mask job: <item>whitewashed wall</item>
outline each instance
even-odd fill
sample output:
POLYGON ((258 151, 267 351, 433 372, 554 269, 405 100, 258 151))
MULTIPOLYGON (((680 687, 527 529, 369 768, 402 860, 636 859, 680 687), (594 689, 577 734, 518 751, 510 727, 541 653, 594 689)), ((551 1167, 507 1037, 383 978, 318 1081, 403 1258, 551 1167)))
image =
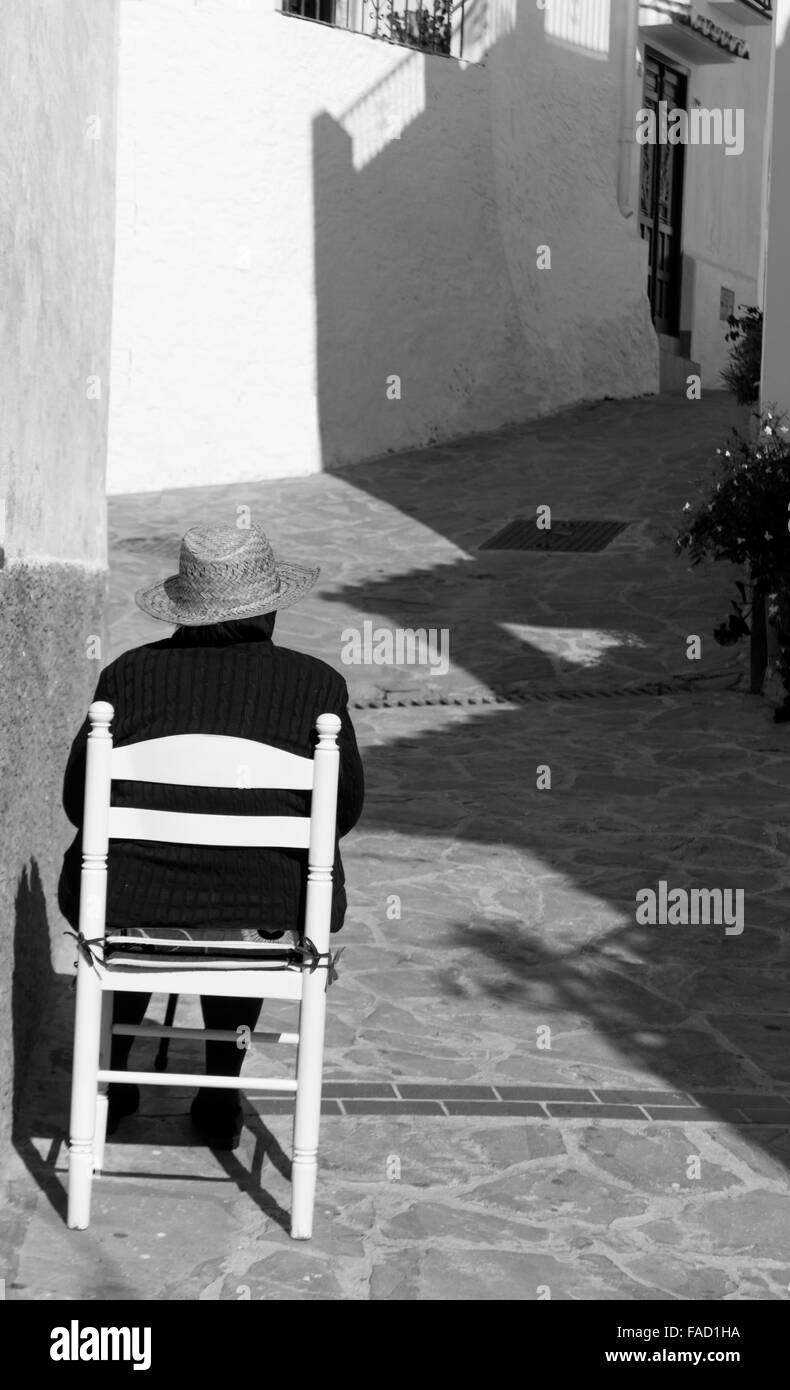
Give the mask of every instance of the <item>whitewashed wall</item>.
POLYGON ((18 1114, 42 1022, 70 998, 71 981, 57 971, 71 971, 75 954, 58 911, 57 886, 62 856, 74 833, 59 805, 69 746, 85 716, 101 664, 106 570, 106 508, 104 487, 112 293, 117 14, 116 0, 8 0, 0 6, 0 826, 0 1163, 6 1159, 13 1117, 18 1114))
POLYGON ((762 287, 759 281, 763 201, 763 156, 768 115, 767 108, 773 39, 771 26, 738 24, 737 11, 724 13, 713 4, 695 1, 694 9, 747 41, 751 58, 693 68, 688 86, 688 107, 741 109, 744 113, 744 149, 740 155, 727 155, 721 146, 691 146, 687 147, 684 207, 684 276, 681 327, 692 331, 692 355, 702 366, 704 384, 711 389, 721 388, 720 373, 728 360, 727 325, 720 320, 720 295, 722 286, 733 290, 736 304, 762 304, 762 287))
POLYGON ((472 5, 479 64, 459 63, 284 16, 272 0, 122 0, 118 218, 109 483, 112 492, 301 473, 530 416, 585 396, 632 394, 656 388, 658 362, 644 297, 644 249, 617 207, 617 113, 622 5, 609 23, 609 0, 592 0, 596 25, 582 31, 514 0, 472 5), (553 270, 536 271, 535 247, 552 245, 553 270), (386 400, 386 377, 402 377, 402 400, 386 400))
MULTIPOLYGON (((492 48, 484 75, 490 106, 497 226, 509 278, 508 289, 518 320, 518 348, 508 407, 513 418, 554 410, 580 399, 627 396, 657 389, 657 349, 647 301, 647 246, 639 239, 636 186, 631 193, 632 217, 627 221, 618 210, 620 109, 627 5, 618 0, 593 0, 579 7, 570 0, 554 0, 544 13, 530 5, 518 6, 519 24, 514 34, 492 48), (552 273, 536 269, 535 247, 545 243, 552 248, 552 273)), ((501 371, 502 347, 500 343, 496 369, 501 371)))
MULTIPOLYGON (((657 388, 657 350, 645 300, 646 249, 639 239, 635 162, 630 220, 617 209, 625 30, 631 0, 555 0, 544 12, 523 0, 470 0, 468 51, 481 61, 460 63, 282 15, 276 0, 122 0, 118 223, 109 482, 111 492, 301 473, 534 416, 580 399, 635 394, 657 388), (536 269, 536 246, 551 246, 552 270, 536 269), (387 400, 387 378, 401 377, 401 400, 387 400)), ((758 302, 764 138, 771 32, 701 0, 694 7, 748 39, 752 60, 693 69, 689 102, 746 110, 746 147, 738 158, 710 146, 687 151, 682 319, 708 387, 716 387, 728 353, 719 307, 721 286, 733 289, 736 302, 758 302)))
POLYGON ((106 509, 104 493, 112 297, 115 134, 115 67, 118 14, 116 0, 108 0, 97 17, 89 0, 8 0, 0 6, 0 545, 7 561, 106 563, 106 509))

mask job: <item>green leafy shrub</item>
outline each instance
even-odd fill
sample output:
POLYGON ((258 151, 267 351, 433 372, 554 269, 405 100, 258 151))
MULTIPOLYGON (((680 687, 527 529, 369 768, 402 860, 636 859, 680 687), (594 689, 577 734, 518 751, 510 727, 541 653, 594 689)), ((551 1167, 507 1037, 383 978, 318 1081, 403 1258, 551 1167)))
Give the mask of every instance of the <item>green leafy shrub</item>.
POLYGON ((730 615, 713 633, 721 645, 731 646, 750 633, 749 623, 755 602, 768 603, 768 620, 777 635, 778 655, 774 668, 790 692, 790 438, 785 415, 769 410, 761 417, 758 437, 752 441, 733 428, 727 446, 716 451, 721 463, 712 488, 694 510, 688 501, 683 510, 691 514, 676 540, 677 554, 687 553, 693 566, 708 560, 724 560, 747 567, 752 592, 749 598, 745 584, 737 583, 738 600, 732 600, 730 615))
POLYGON ((428 3, 399 13, 393 7, 389 16, 391 38, 397 42, 427 51, 449 55, 451 51, 451 24, 452 0, 434 0, 433 4, 428 3))
POLYGON ((763 312, 757 307, 740 305, 739 309, 746 311, 740 316, 730 315, 727 320, 729 329, 725 340, 731 344, 729 365, 721 374, 725 386, 735 397, 739 405, 751 405, 757 402, 759 395, 762 364, 763 312))

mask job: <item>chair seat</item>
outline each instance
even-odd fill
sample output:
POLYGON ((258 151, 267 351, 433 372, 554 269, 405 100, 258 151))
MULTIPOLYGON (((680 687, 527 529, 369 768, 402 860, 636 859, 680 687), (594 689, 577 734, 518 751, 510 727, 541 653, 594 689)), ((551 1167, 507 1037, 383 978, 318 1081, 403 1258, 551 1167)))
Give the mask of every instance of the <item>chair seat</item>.
MULTIPOLYGON (((166 936, 166 929, 154 928, 134 932, 134 945, 131 933, 112 933, 105 938, 105 962, 98 967, 103 979, 103 988, 139 990, 145 977, 152 982, 155 976, 157 991, 169 989, 178 993, 211 993, 210 980, 216 980, 216 993, 244 995, 244 990, 229 986, 237 984, 240 976, 265 974, 270 977, 265 990, 266 997, 300 999, 303 961, 285 941, 272 942, 231 939, 197 939, 186 932, 180 937, 166 936)), ((259 988, 247 986, 247 992, 257 996, 259 988)), ((299 938, 295 932, 288 932, 292 942, 299 938)))
POLYGON ((291 952, 282 951, 276 956, 259 957, 250 955, 226 955, 181 951, 177 953, 125 951, 114 952, 106 960, 104 967, 106 971, 138 967, 168 971, 187 970, 267 970, 271 971, 300 970, 303 962, 291 952))
POLYGON ((105 944, 126 948, 169 949, 179 950, 185 948, 196 950, 210 949, 225 950, 230 947, 245 952, 252 950, 265 952, 287 950, 291 944, 299 941, 299 932, 291 928, 262 936, 257 930, 248 928, 139 926, 126 928, 114 928, 109 926, 105 935, 105 944))
POLYGON ((127 965, 137 965, 169 969, 283 969, 299 961, 292 948, 298 940, 298 933, 290 931, 286 934, 289 940, 263 941, 253 932, 224 929, 214 937, 208 937, 205 931, 158 928, 136 928, 108 934, 105 939, 105 966, 109 969, 127 965))

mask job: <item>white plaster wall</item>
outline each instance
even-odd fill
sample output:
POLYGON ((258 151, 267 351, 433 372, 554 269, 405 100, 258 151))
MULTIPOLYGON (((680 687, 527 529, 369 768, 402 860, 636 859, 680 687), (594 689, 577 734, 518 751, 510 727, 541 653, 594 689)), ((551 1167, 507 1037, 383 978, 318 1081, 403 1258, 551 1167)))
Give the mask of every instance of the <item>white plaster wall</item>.
POLYGON ((498 217, 513 298, 521 331, 520 369, 525 375, 523 403, 533 412, 553 410, 579 399, 640 394, 656 390, 659 352, 647 302, 647 248, 640 238, 637 214, 626 220, 619 212, 617 199, 623 46, 626 41, 626 6, 616 0, 591 0, 580 11, 568 0, 558 0, 545 11, 524 6, 516 37, 492 50, 488 67, 498 217), (536 247, 551 246, 552 271, 537 269, 536 247))
POLYGON ((0 544, 9 560, 52 558, 102 564, 106 561, 106 516, 104 490, 112 294, 115 64, 118 16, 115 0, 6 0, 0 8, 0 348, 0 544))
POLYGON ((545 38, 546 16, 531 5, 491 0, 482 64, 461 64, 283 16, 271 0, 122 0, 120 65, 119 192, 109 483, 112 492, 296 474, 533 415, 584 395, 627 394, 657 387, 656 348, 644 301, 643 249, 617 208, 618 24, 600 54, 545 38), (535 245, 553 243, 555 269, 538 278, 535 245), (402 400, 386 399, 386 377, 402 377, 402 400))
POLYGON ((491 143, 488 70, 390 48, 387 58, 391 73, 382 84, 369 82, 370 58, 360 53, 366 78, 354 103, 319 111, 312 125, 315 160, 316 353, 321 441, 324 467, 499 424, 534 411, 540 398, 539 384, 532 375, 503 247, 491 143), (363 134, 371 126, 386 129, 391 117, 397 136, 385 141, 373 158, 363 134), (401 377, 402 400, 387 400, 386 382, 394 373, 401 377))
POLYGON ((70 972, 74 957, 56 901, 61 858, 74 833, 60 807, 62 779, 71 740, 81 724, 97 678, 99 662, 92 658, 94 640, 102 635, 106 545, 105 474, 114 219, 114 110, 117 28, 116 0, 5 0, 0 7, 0 826, 0 1160, 4 1159, 40 1026, 72 984, 53 973, 59 967, 70 972), (90 399, 85 381, 90 374, 99 379, 90 399))
POLYGON ((697 103, 703 108, 742 109, 744 113, 744 149, 741 155, 727 155, 721 146, 689 146, 686 151, 683 253, 695 263, 686 270, 694 279, 688 295, 684 286, 684 314, 681 326, 692 330, 692 356, 701 364, 704 384, 711 389, 721 389, 720 372, 728 361, 727 324, 719 320, 721 287, 733 289, 736 303, 761 304, 763 291, 759 283, 763 206, 763 156, 767 123, 767 106, 773 37, 770 25, 739 25, 734 17, 716 10, 712 4, 696 3, 694 8, 748 41, 750 58, 729 63, 695 66, 688 83, 689 109, 697 103))
POLYGON ((774 87, 773 134, 771 157, 770 203, 767 246, 766 312, 762 398, 765 405, 776 404, 781 410, 790 411, 790 0, 778 0, 776 65, 774 87))

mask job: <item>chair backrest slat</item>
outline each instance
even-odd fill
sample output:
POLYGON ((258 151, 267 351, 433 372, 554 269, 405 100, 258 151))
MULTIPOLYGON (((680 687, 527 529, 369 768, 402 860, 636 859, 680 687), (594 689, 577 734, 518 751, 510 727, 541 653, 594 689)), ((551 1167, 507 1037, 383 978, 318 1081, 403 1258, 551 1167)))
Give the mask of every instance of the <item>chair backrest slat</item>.
POLYGON ((244 816, 167 812, 137 808, 111 807, 109 811, 109 838, 211 846, 309 848, 310 818, 305 816, 244 816))
POLYGON ((164 737, 113 748, 111 759, 111 779, 219 788, 252 788, 312 790, 314 776, 314 760, 272 746, 245 739, 219 735, 189 734, 164 737))
POLYGON ((88 710, 90 727, 87 743, 79 930, 92 940, 105 934, 107 859, 110 840, 147 841, 220 847, 297 849, 308 851, 304 928, 320 953, 328 951, 332 904, 332 887, 341 722, 336 714, 324 713, 316 718, 317 745, 311 759, 251 741, 215 735, 179 735, 113 749, 110 728, 115 710, 108 702, 95 701, 88 710), (112 780, 152 782, 179 785, 310 790, 309 814, 277 816, 207 814, 111 806, 112 780))

